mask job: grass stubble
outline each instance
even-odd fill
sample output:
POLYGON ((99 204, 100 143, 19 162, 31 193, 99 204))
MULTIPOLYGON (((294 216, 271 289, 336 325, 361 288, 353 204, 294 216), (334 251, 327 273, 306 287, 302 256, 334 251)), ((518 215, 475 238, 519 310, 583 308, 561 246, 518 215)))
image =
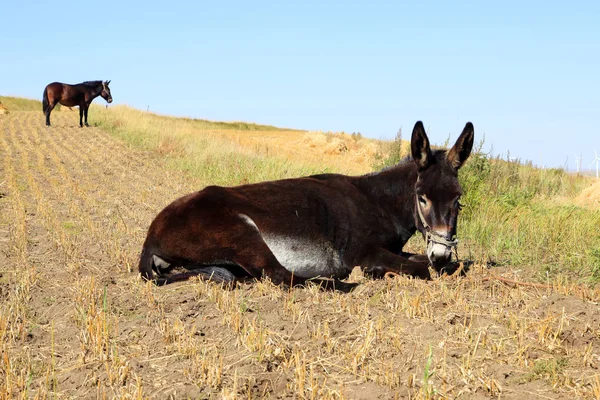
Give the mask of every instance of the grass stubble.
MULTIPOLYGON (((196 281, 158 288, 141 281, 135 273, 138 254, 147 227, 156 212, 177 197, 210 183, 233 184, 325 171, 342 172, 353 159, 352 149, 323 156, 318 164, 312 161, 316 150, 297 150, 294 158, 276 142, 288 133, 260 126, 247 132, 262 132, 248 139, 242 126, 163 118, 129 110, 94 108, 89 116, 100 121, 100 128, 78 129, 73 113, 55 112, 53 129, 45 129, 41 113, 15 110, 0 117, 1 176, 0 181, 0 297, 0 398, 272 398, 331 399, 378 398, 600 398, 600 313, 594 248, 599 242, 589 233, 598 220, 597 210, 578 207, 568 202, 589 180, 507 164, 497 159, 475 160, 463 178, 468 206, 461 222, 460 254, 476 260, 467 275, 436 278, 429 283, 402 277, 372 282, 355 269, 350 280, 361 284, 350 294, 323 292, 316 287, 284 289, 263 281, 228 290, 210 282, 196 281), (526 280, 542 283, 536 286, 512 284, 526 280), (273 137, 267 143, 257 139, 266 132, 273 137), (496 261, 499 267, 487 268, 489 260, 496 261), (510 175, 512 187, 500 177, 510 175)), ((420 239, 410 245, 420 250, 420 239)))

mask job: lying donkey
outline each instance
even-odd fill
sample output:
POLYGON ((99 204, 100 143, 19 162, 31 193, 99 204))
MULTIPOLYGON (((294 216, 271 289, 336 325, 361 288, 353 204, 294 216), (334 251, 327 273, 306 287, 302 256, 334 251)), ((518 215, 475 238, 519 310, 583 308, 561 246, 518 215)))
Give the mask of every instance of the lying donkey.
POLYGON ((356 265, 374 277, 381 277, 389 272, 406 274, 425 279, 430 277, 429 264, 439 271, 450 264, 452 249, 457 245, 456 232, 461 193, 457 172, 471 153, 474 137, 474 127, 469 121, 455 144, 449 151, 441 150, 432 151, 423 124, 419 120, 413 129, 411 141, 412 157, 380 172, 356 177, 337 174, 326 174, 230 187, 210 186, 199 192, 179 198, 161 211, 151 224, 142 251, 139 268, 142 277, 160 285, 198 276, 222 282, 230 282, 249 277, 259 279, 266 276, 277 284, 301 284, 308 279, 321 277, 334 278, 334 282, 347 277, 356 265), (403 246, 418 229, 427 241, 427 256, 402 252, 403 246))

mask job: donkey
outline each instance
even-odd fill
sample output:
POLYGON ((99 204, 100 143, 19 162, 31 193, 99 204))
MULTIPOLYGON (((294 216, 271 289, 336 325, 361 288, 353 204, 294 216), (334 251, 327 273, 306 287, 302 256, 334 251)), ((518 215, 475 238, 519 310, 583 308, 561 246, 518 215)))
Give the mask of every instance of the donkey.
POLYGON ((50 127, 50 115, 55 106, 59 103, 68 107, 79 106, 80 122, 80 127, 83 127, 83 119, 85 119, 85 126, 88 126, 88 110, 91 103, 96 97, 100 96, 105 99, 110 104, 113 99, 109 88, 110 80, 108 81, 88 81, 78 84, 73 85, 56 82, 51 83, 46 86, 43 93, 43 110, 46 120, 46 125, 50 127))
POLYGON ((140 258, 139 271, 143 278, 160 285, 182 280, 194 276, 229 283, 250 277, 257 279, 267 277, 276 284, 297 285, 314 278, 333 278, 333 283, 348 277, 354 266, 360 266, 366 274, 379 278, 390 272, 430 279, 429 265, 438 271, 456 264, 451 261, 452 251, 457 245, 456 232, 462 191, 458 181, 458 170, 471 154, 474 137, 474 127, 469 121, 451 150, 432 150, 422 122, 418 121, 414 127, 411 140, 412 157, 379 172, 360 176, 325 174, 230 187, 209 186, 202 190, 177 199, 161 211, 150 225, 140 258), (401 249, 417 230, 422 233, 427 245, 426 255, 409 254, 401 249))

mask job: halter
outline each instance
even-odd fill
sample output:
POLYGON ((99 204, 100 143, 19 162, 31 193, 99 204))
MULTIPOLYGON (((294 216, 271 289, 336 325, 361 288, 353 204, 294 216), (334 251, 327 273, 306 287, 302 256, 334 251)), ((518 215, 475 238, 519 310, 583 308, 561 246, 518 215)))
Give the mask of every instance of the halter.
POLYGON ((437 244, 441 244, 447 247, 452 248, 456 251, 456 247, 458 244, 458 239, 450 240, 447 239, 436 231, 432 229, 426 221, 423 215, 419 201, 417 195, 416 201, 417 209, 420 220, 422 224, 426 231, 426 242, 428 246, 430 241, 437 244))
POLYGON ((107 100, 107 102, 109 98, 110 99, 112 100, 112 97, 110 93, 108 88, 108 84, 103 81, 102 82, 102 88, 100 94, 101 96, 104 91, 106 93, 108 98, 107 100))

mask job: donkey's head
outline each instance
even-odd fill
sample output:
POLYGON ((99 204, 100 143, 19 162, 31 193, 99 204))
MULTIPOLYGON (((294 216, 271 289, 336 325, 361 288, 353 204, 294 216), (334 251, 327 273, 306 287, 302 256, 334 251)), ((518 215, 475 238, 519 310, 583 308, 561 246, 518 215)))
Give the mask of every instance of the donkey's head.
POLYGON ((108 103, 111 103, 113 101, 110 90, 109 86, 110 80, 106 81, 103 81, 102 84, 102 90, 100 94, 101 97, 105 99, 108 103))
POLYGON ((474 128, 472 123, 468 122, 459 138, 449 151, 441 150, 431 152, 429 141, 421 121, 418 121, 413 130, 411 142, 411 152, 418 171, 415 187, 416 198, 415 203, 417 227, 425 237, 427 244, 427 255, 431 263, 437 270, 441 269, 450 261, 452 250, 457 245, 456 232, 458 215, 461 205, 459 201, 463 191, 458 181, 458 170, 468 158, 472 150, 474 135, 474 128))

